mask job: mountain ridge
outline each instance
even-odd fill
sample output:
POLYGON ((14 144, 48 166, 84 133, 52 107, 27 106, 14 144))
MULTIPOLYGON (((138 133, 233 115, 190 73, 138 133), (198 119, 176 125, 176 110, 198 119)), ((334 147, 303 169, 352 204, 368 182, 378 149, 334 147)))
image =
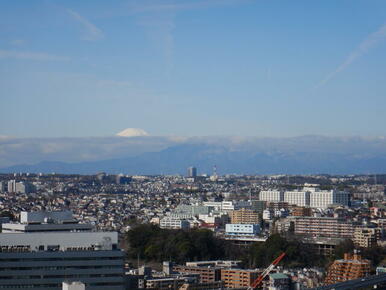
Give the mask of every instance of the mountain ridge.
MULTIPOLYGON (((132 175, 137 174, 185 174, 186 168, 193 165, 197 167, 200 173, 210 173, 215 164, 218 168, 219 174, 353 174, 386 173, 386 146, 378 152, 372 150, 364 151, 357 148, 347 147, 346 151, 341 148, 335 150, 323 150, 323 146, 316 150, 315 146, 307 147, 301 146, 296 150, 296 143, 292 146, 263 146, 255 146, 242 143, 233 147, 228 144, 215 142, 184 142, 180 144, 175 144, 158 151, 144 152, 134 156, 79 162, 49 161, 41 161, 30 165, 24 164, 1 168, 0 172, 25 172, 94 174, 101 171, 113 174, 123 173, 132 175)), ((326 145, 333 147, 328 141, 326 145)))

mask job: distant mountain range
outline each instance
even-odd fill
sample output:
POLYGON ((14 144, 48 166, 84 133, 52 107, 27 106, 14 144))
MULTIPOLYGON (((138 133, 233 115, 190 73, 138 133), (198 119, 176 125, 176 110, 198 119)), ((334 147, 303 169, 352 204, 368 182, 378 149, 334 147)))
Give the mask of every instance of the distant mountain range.
POLYGON ((102 171, 114 174, 120 173, 129 174, 185 174, 187 166, 197 166, 199 173, 211 173, 213 166, 217 166, 219 174, 233 173, 238 174, 315 174, 319 173, 338 174, 386 173, 386 138, 338 137, 308 136, 285 138, 229 137, 160 137, 142 136, 129 138, 121 137, 89 138, 31 139, 0 138, 0 172, 44 172, 92 174, 102 171), (24 155, 26 162, 19 162, 24 155), (13 163, 8 166, 1 166, 5 163, 13 163))

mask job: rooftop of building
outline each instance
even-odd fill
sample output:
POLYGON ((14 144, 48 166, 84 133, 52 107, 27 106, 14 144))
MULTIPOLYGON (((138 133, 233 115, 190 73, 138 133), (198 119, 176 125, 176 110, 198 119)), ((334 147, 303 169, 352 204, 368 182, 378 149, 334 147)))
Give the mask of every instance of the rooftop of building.
POLYGON ((343 259, 340 259, 336 260, 336 262, 341 263, 347 263, 364 264, 369 264, 370 262, 369 260, 365 259, 363 259, 361 255, 357 254, 345 253, 343 259))
POLYGON ((3 223, 2 225, 3 233, 13 233, 36 232, 46 232, 75 231, 92 231, 94 228, 94 226, 90 224, 80 223, 73 217, 73 213, 70 211, 40 211, 30 212, 22 211, 20 214, 20 222, 3 223))
POLYGON ((29 252, 42 251, 48 250, 55 251, 64 251, 81 249, 98 250, 110 250, 118 248, 118 236, 117 232, 59 232, 51 233, 41 232, 37 233, 0 233, 0 252, 11 252, 21 250, 29 252))
POLYGON ((77 222, 73 216, 73 213, 70 211, 38 211, 30 212, 22 211, 20 214, 20 223, 24 224, 49 223, 72 223, 77 222))
POLYGON ((223 268, 222 271, 228 271, 243 272, 254 273, 261 272, 261 270, 255 269, 249 269, 233 268, 223 268))
POLYGON ((275 280, 278 279, 288 279, 290 278, 286 275, 282 273, 273 273, 269 275, 270 277, 271 278, 275 280))

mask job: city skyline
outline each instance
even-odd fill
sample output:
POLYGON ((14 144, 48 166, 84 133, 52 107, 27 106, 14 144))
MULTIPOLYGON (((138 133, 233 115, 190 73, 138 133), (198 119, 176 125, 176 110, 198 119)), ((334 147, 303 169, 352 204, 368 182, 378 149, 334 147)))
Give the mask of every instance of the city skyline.
POLYGON ((26 1, 0 3, 0 92, 2 104, 0 111, 0 136, 29 137, 64 137, 111 136, 127 128, 141 128, 152 136, 266 136, 283 137, 309 135, 346 136, 386 136, 382 123, 386 123, 386 118, 382 111, 386 104, 382 93, 386 88, 383 78, 386 72, 385 42, 386 34, 386 3, 382 1, 307 1, 285 2, 243 0, 161 1, 141 1, 86 2, 26 1))

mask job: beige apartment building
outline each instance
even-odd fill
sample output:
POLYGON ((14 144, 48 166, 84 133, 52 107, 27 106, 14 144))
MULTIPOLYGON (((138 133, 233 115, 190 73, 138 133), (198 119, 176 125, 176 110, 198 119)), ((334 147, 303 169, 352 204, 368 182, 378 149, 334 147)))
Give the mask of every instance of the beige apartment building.
POLYGON ((353 241, 356 246, 366 248, 372 247, 377 245, 378 241, 380 238, 380 229, 376 228, 357 227, 354 232, 354 236, 353 241))
POLYGON ((253 210, 243 208, 243 209, 231 211, 231 223, 234 224, 259 224, 259 220, 258 213, 253 210))
POLYGON ((344 255, 344 259, 336 260, 332 263, 328 270, 327 275, 325 282, 327 284, 333 284, 346 281, 360 278, 368 276, 370 273, 370 261, 364 259, 359 255, 346 253, 344 255))
POLYGON ((222 269, 221 272, 221 279, 224 283, 224 287, 229 288, 242 288, 251 286, 255 279, 259 276, 260 272, 260 271, 255 270, 233 269, 222 269))
POLYGON ((354 235, 354 225, 341 219, 328 217, 295 217, 294 220, 295 230, 295 234, 300 235, 306 235, 316 237, 346 238, 352 239, 354 235))

